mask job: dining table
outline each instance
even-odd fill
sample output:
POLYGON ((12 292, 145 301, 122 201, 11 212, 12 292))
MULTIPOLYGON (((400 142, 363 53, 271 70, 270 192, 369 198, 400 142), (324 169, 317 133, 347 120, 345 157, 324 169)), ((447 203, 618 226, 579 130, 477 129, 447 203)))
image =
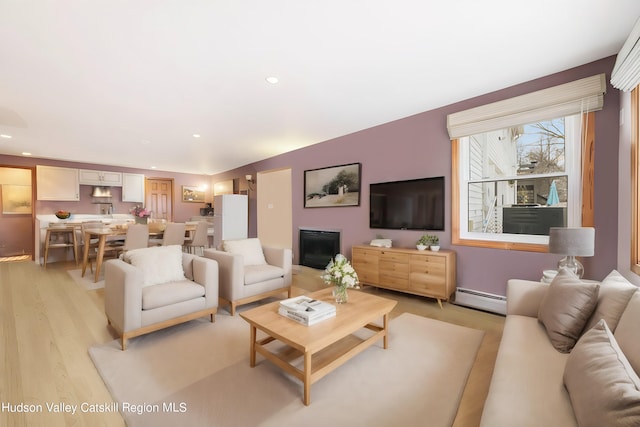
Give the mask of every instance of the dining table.
MULTIPOLYGON (((90 245, 87 243, 94 239, 98 238, 98 243, 96 257, 96 266, 94 274, 94 282, 98 282, 102 266, 108 237, 115 236, 125 236, 127 231, 127 226, 120 225, 114 226, 105 226, 93 228, 86 228, 84 231, 84 240, 82 273, 80 274, 84 277, 89 260, 89 255, 90 245)), ((149 224, 149 237, 161 238, 165 228, 160 224, 149 224)), ((195 225, 191 224, 186 224, 185 229, 186 235, 195 231, 195 225)))

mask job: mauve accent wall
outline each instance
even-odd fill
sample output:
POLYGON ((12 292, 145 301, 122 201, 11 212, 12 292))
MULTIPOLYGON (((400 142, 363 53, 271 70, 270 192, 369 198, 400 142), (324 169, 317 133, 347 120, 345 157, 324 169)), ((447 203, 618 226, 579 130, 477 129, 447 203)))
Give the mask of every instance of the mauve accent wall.
MULTIPOLYGON (((258 162, 213 178, 242 176, 249 170, 262 171, 286 167, 292 168, 293 208, 293 238, 294 262, 298 262, 298 228, 303 227, 338 229, 342 231, 342 252, 350 257, 352 245, 366 244, 378 234, 392 239, 395 247, 413 247, 421 232, 397 230, 375 230, 369 228, 369 183, 437 176, 446 176, 446 231, 437 233, 443 248, 457 251, 457 286, 504 295, 508 278, 539 280, 544 269, 555 268, 558 257, 552 254, 478 248, 451 245, 451 146, 446 127, 446 114, 542 89, 604 72, 608 81, 616 57, 611 57, 529 82, 371 128, 258 162), (303 174, 305 170, 350 163, 362 163, 361 202, 359 207, 303 208, 303 174)), ((609 86, 605 98, 604 109, 596 113, 595 200, 596 256, 585 260, 586 277, 602 280, 616 265, 617 237, 617 200, 619 109, 619 92, 609 86)))

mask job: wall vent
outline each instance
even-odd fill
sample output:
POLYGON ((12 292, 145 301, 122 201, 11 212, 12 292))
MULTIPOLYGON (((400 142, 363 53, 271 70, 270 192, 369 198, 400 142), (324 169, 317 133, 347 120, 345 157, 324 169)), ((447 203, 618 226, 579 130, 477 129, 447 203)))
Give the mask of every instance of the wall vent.
POLYGON ((474 290, 465 288, 457 288, 454 303, 457 305, 469 307, 499 314, 506 315, 506 297, 489 293, 474 290))

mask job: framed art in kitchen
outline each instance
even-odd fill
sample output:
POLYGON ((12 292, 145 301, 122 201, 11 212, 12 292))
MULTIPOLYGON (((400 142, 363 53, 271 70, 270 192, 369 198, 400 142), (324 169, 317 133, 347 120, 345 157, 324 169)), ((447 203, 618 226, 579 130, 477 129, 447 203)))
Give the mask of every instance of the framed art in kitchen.
POLYGON ((201 190, 197 187, 193 186, 182 186, 182 202, 193 202, 204 203, 205 199, 205 191, 201 190))
POLYGON ((361 163, 348 164, 328 167, 304 171, 304 208, 359 206, 360 202, 360 191, 361 163))
POLYGON ((3 184, 1 188, 2 192, 2 214, 28 214, 32 213, 32 197, 31 193, 32 187, 29 185, 13 185, 3 184))

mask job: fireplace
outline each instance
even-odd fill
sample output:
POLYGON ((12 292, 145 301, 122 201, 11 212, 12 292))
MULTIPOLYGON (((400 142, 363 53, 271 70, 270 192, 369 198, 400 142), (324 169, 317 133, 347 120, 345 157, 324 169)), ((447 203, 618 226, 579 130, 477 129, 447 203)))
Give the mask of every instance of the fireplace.
POLYGON ((318 269, 324 269, 332 258, 340 252, 340 231, 309 229, 300 229, 299 234, 300 265, 318 269))

